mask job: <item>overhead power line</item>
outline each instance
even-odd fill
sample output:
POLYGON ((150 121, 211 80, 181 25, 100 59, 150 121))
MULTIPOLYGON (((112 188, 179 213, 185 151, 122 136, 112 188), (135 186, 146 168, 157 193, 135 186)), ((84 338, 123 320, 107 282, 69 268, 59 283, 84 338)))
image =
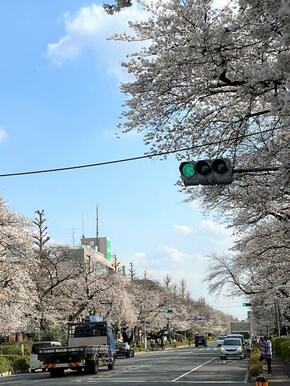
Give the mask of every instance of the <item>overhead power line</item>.
POLYGON ((29 175, 38 174, 50 173, 57 172, 80 169, 95 167, 113 164, 120 163, 128 162, 167 155, 182 152, 191 150, 220 144, 238 140, 273 131, 279 129, 278 128, 274 129, 269 129, 261 131, 233 137, 226 139, 206 143, 182 148, 155 153, 139 156, 125 158, 94 163, 77 165, 73 166, 44 169, 28 171, 19 172, 5 173, 0 174, 0 177, 8 177, 29 175))

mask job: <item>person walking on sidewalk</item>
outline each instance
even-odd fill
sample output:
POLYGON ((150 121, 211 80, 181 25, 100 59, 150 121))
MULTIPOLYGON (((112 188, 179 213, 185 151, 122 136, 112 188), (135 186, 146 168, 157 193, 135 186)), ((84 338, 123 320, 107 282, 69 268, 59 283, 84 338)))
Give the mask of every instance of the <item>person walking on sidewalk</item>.
POLYGON ((263 339, 262 344, 261 342, 262 359, 265 359, 267 363, 268 373, 268 375, 271 375, 272 373, 271 363, 272 359, 272 343, 270 337, 265 336, 263 339))

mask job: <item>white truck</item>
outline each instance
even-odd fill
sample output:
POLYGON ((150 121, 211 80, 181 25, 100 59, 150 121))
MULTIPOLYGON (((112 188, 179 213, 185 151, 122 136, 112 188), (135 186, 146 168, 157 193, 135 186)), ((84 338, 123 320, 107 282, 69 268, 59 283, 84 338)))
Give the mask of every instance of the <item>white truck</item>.
POLYGON ((105 321, 98 320, 91 316, 83 322, 77 323, 69 323, 68 328, 68 346, 47 348, 39 349, 38 358, 42 364, 42 369, 50 372, 51 377, 56 377, 64 375, 64 370, 68 369, 75 370, 80 373, 96 374, 99 367, 106 367, 110 370, 114 369, 115 358, 115 341, 111 326, 105 321))
POLYGON ((245 337, 244 338, 246 349, 251 349, 251 323, 246 321, 242 322, 243 321, 237 322, 234 321, 230 322, 230 333, 233 334, 241 334, 245 337))

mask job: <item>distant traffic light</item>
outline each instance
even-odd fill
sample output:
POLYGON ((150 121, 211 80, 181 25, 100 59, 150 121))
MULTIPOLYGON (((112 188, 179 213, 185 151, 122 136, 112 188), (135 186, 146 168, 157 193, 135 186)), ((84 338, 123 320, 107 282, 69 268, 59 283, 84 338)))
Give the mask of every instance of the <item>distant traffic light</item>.
POLYGON ((163 313, 166 314, 172 313, 174 311, 171 309, 166 307, 163 309, 163 313))
POLYGON ((250 303, 243 303, 244 308, 245 307, 249 307, 253 305, 250 303))
POLYGON ((183 181, 185 186, 200 185, 230 184, 232 182, 233 168, 229 160, 224 158, 218 158, 220 159, 210 160, 188 161, 181 162, 179 168, 181 175, 183 181))

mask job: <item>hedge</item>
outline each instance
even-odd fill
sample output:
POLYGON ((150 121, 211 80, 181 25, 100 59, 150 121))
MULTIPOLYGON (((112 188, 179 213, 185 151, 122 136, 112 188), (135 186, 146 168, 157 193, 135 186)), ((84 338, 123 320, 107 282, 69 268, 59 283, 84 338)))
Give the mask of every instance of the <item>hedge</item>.
POLYGON ((21 355, 21 346, 17 344, 9 344, 5 345, 0 345, 0 355, 21 355))
POLYGON ((12 355, 0 355, 0 373, 2 373, 10 371, 15 372, 17 371, 24 372, 28 370, 30 366, 30 357, 28 356, 12 355))
POLYGON ((286 337, 274 337, 273 340, 273 346, 275 353, 281 357, 286 361, 290 361, 290 339, 286 337))
POLYGON ((0 373, 4 373, 9 371, 10 369, 9 361, 5 357, 1 356, 0 357, 0 373))

